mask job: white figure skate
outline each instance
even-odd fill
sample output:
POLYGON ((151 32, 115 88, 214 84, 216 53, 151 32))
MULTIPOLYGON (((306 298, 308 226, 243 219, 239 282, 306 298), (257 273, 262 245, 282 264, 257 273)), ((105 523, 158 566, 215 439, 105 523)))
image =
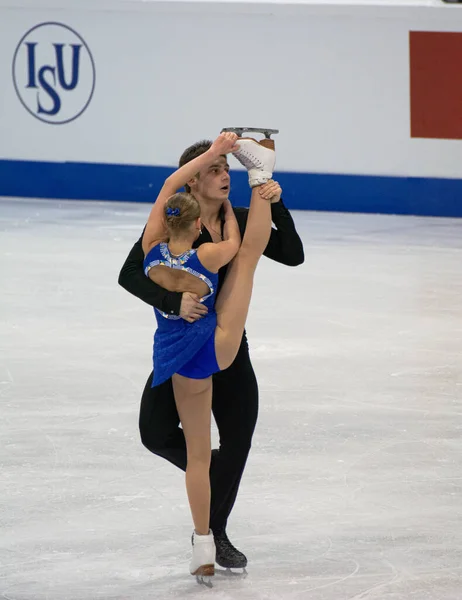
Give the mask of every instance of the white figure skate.
POLYGON ((226 128, 221 131, 232 131, 240 135, 245 131, 257 131, 265 134, 265 139, 258 141, 253 138, 247 137, 241 137, 235 142, 240 149, 233 153, 237 160, 247 169, 249 178, 249 184, 251 188, 267 183, 272 177, 275 164, 275 146, 274 141, 269 137, 273 133, 278 133, 278 130, 263 129, 255 128, 226 128))
POLYGON ((198 583, 203 583, 209 587, 212 587, 211 580, 215 573, 215 560, 216 550, 212 531, 210 530, 208 535, 198 535, 194 531, 192 538, 192 558, 190 564, 190 573, 194 576, 196 576, 198 583))

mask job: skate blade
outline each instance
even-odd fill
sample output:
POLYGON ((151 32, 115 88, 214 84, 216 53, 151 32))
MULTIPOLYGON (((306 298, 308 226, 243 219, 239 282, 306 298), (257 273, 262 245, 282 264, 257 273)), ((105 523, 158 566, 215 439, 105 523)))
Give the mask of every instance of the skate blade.
POLYGON ((207 576, 196 576, 196 580, 199 585, 204 585, 207 587, 212 588, 213 586, 212 582, 212 578, 207 576))
POLYGON ((240 579, 244 579, 249 575, 245 567, 227 567, 222 569, 217 569, 215 572, 216 575, 220 575, 224 577, 240 579))
POLYGON ((271 135, 279 133, 278 129, 261 128, 243 127, 230 127, 228 128, 223 128, 221 132, 231 132, 236 133, 241 138, 243 132, 252 132, 263 133, 268 140, 271 135))
POLYGON ((213 563, 208 565, 203 565, 198 568, 193 574, 196 578, 197 583, 202 584, 209 588, 213 587, 212 584, 212 578, 215 573, 215 569, 213 563))

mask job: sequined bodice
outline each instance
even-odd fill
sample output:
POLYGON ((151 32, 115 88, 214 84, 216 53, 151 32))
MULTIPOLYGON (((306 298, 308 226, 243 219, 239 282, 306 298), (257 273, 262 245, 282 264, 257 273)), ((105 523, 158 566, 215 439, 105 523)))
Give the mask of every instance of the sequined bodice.
MULTIPOLYGON (((202 301, 210 311, 214 307, 216 294, 218 283, 218 274, 210 272, 203 266, 198 257, 196 249, 191 249, 176 257, 170 253, 167 243, 164 242, 152 248, 145 258, 144 263, 145 274, 147 275, 150 269, 156 266, 161 265, 174 269, 185 271, 205 282, 210 290, 209 294, 203 297, 202 301)), ((176 320, 182 318, 178 315, 172 315, 156 309, 164 318, 176 320)))

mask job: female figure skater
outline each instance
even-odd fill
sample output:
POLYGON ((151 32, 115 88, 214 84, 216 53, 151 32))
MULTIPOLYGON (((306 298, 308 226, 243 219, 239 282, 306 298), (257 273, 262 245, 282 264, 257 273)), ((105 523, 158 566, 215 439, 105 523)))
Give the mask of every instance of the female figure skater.
POLYGON ((270 204, 273 189, 270 180, 275 160, 274 150, 262 146, 254 140, 238 138, 236 134, 228 132, 219 135, 208 151, 184 165, 167 178, 150 213, 142 239, 145 272, 152 280, 169 291, 189 292, 200 297, 208 309, 207 316, 191 324, 178 316, 165 314, 156 309, 157 329, 154 336, 154 370, 153 387, 172 377, 176 405, 185 436, 187 449, 186 487, 194 525, 192 558, 189 571, 200 580, 214 575, 215 545, 209 526, 210 504, 210 486, 212 374, 230 367, 240 346, 248 312, 256 267, 270 237, 272 219, 270 204), (200 205, 190 193, 175 193, 202 170, 230 151, 247 167, 253 160, 257 169, 264 164, 261 177, 254 178, 247 227, 241 244, 239 229, 231 204, 226 196, 223 203, 225 219, 224 241, 217 243, 204 243, 196 251, 192 247, 201 230, 200 205), (216 298, 219 269, 232 260, 220 293, 216 298))

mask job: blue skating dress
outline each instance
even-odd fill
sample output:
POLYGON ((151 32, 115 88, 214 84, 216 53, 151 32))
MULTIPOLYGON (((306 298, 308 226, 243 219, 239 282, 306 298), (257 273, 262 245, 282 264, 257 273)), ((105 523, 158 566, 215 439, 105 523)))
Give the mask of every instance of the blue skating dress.
POLYGON ((152 388, 167 380, 175 373, 194 379, 203 379, 220 370, 216 360, 215 347, 215 330, 217 322, 217 316, 214 308, 218 283, 218 273, 212 273, 204 267, 197 256, 197 250, 193 249, 187 251, 179 256, 171 256, 167 243, 161 243, 152 248, 144 259, 144 271, 147 276, 150 268, 159 265, 186 271, 202 280, 208 285, 210 293, 202 298, 202 302, 208 309, 207 315, 193 323, 189 323, 179 316, 165 313, 156 308, 153 309, 157 320, 157 328, 154 335, 153 358, 153 375, 152 388))

